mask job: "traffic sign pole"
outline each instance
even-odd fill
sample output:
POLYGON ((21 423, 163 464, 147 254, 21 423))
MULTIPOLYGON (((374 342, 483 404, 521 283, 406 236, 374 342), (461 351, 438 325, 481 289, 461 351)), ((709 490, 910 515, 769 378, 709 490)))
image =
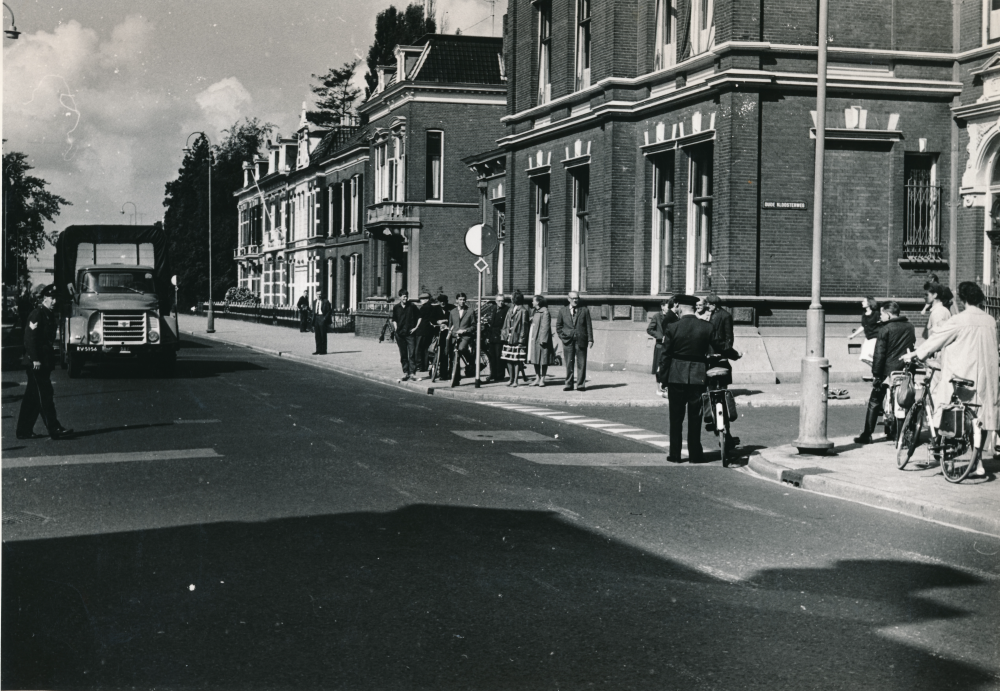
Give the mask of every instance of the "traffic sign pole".
POLYGON ((481 339, 482 319, 483 277, 481 270, 478 274, 478 297, 477 320, 476 352, 475 373, 475 388, 480 388, 480 371, 482 347, 481 339))
POLYGON ((493 253, 498 245, 498 240, 495 229, 491 226, 486 224, 476 224, 467 231, 465 241, 468 251, 479 258, 474 264, 478 272, 478 303, 476 337, 475 388, 480 388, 480 365, 482 353, 482 321, 483 275, 490 265, 482 258, 493 253))

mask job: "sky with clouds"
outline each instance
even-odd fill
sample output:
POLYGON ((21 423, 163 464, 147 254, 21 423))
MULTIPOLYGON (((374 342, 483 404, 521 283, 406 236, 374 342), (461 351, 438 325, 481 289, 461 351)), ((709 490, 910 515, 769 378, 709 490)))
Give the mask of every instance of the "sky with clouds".
MULTIPOLYGON (((297 125, 302 102, 310 98, 311 75, 365 54, 373 38, 375 15, 393 3, 401 8, 405 2, 339 0, 64 0, 7 0, 22 34, 18 40, 3 39, 3 150, 26 153, 35 173, 50 182, 50 190, 72 201, 48 231, 79 223, 123 223, 130 219, 120 213, 125 202, 134 202, 143 224, 162 219, 165 182, 175 177, 189 132, 204 130, 217 142, 222 130, 244 117, 258 117, 288 134, 297 125)), ((448 33, 491 35, 491 9, 495 10, 495 35, 499 36, 507 0, 436 0, 436 10, 448 33)), ((10 28, 10 15, 4 10, 4 28, 10 28)))

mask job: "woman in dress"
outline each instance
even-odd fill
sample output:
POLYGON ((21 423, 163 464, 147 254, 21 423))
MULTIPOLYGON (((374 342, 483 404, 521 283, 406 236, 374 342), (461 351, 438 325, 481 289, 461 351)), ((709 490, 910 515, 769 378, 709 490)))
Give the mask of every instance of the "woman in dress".
POLYGON ((529 334, 529 317, 522 292, 515 290, 512 296, 513 305, 506 315, 501 335, 504 344, 501 359, 507 363, 509 378, 507 386, 517 387, 517 378, 519 371, 524 378, 524 364, 526 360, 529 334))
POLYGON ((535 295, 532 302, 533 306, 527 350, 528 357, 527 361, 533 365, 536 377, 534 386, 545 387, 545 378, 548 365, 552 363, 553 356, 552 343, 551 316, 547 307, 547 300, 541 295, 535 295))
POLYGON ((874 351, 880 325, 880 305, 871 295, 861 299, 861 304, 865 311, 861 319, 862 325, 847 338, 852 339, 864 332, 865 340, 861 350, 860 360, 870 366, 873 362, 874 351))

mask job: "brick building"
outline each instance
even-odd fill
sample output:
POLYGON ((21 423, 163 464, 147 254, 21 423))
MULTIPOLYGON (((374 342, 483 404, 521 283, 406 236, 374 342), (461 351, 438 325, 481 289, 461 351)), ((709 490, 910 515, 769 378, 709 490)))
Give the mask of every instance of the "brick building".
MULTIPOLYGON (((810 290, 817 42, 817 4, 783 0, 748 3, 731 0, 619 0, 592 4, 590 0, 518 0, 510 3, 504 27, 508 106, 500 145, 506 152, 503 203, 505 218, 504 288, 543 293, 558 301, 572 288, 581 291, 595 313, 595 364, 611 367, 647 362, 652 345, 644 334, 646 315, 665 293, 717 291, 731 305, 739 325, 745 379, 793 378, 798 367, 810 290)), ((918 310, 928 272, 948 278, 995 280, 996 258, 988 236, 993 193, 1000 194, 1000 174, 994 166, 1000 142, 1000 59, 992 61, 1000 31, 1000 14, 988 0, 953 5, 949 0, 848 0, 830 4, 825 220, 822 293, 828 312, 828 352, 836 370, 861 370, 844 337, 858 321, 859 296, 893 297, 918 310)), ((486 181, 485 161, 470 160, 470 167, 486 181)))
POLYGON ((502 38, 427 35, 411 46, 397 46, 395 64, 378 67, 378 87, 358 109, 359 121, 330 129, 317 128, 307 119, 305 106, 294 138, 275 137, 263 155, 245 167, 244 189, 239 190, 240 238, 236 252, 240 284, 258 294, 266 305, 292 305, 302 293, 327 296, 336 309, 357 313, 360 332, 365 330, 364 316, 384 320, 383 309, 389 297, 405 286, 414 298, 420 291, 474 292, 477 274, 463 241, 467 228, 477 222, 479 199, 475 176, 462 159, 493 146, 504 130, 500 120, 506 108, 506 87, 502 69, 502 38))

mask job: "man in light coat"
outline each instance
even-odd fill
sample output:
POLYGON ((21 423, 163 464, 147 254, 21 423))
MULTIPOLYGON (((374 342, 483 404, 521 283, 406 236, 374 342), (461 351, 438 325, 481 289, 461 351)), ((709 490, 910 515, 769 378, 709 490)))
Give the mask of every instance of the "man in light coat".
MULTIPOLYGON (((997 431, 1000 427, 1000 373, 996 321, 982 309, 986 298, 978 285, 972 282, 962 282, 958 289, 958 300, 966 306, 963 311, 938 325, 930 336, 915 351, 904 356, 905 360, 924 359, 941 350, 941 371, 936 375, 931 394, 934 407, 933 424, 936 429, 940 425, 942 408, 950 403, 952 392, 951 378, 957 377, 974 381, 974 399, 970 402, 980 405, 977 414, 977 424, 983 433, 997 431)), ((982 477, 985 473, 981 465, 972 474, 982 477)), ((976 441, 981 444, 985 440, 981 437, 976 441)))
POLYGON ((563 345, 566 374, 564 390, 573 390, 575 384, 578 391, 585 392, 586 371, 588 351, 593 345, 594 340, 591 316, 587 307, 579 305, 580 298, 578 292, 572 291, 568 293, 569 305, 561 308, 557 316, 557 332, 563 345))

